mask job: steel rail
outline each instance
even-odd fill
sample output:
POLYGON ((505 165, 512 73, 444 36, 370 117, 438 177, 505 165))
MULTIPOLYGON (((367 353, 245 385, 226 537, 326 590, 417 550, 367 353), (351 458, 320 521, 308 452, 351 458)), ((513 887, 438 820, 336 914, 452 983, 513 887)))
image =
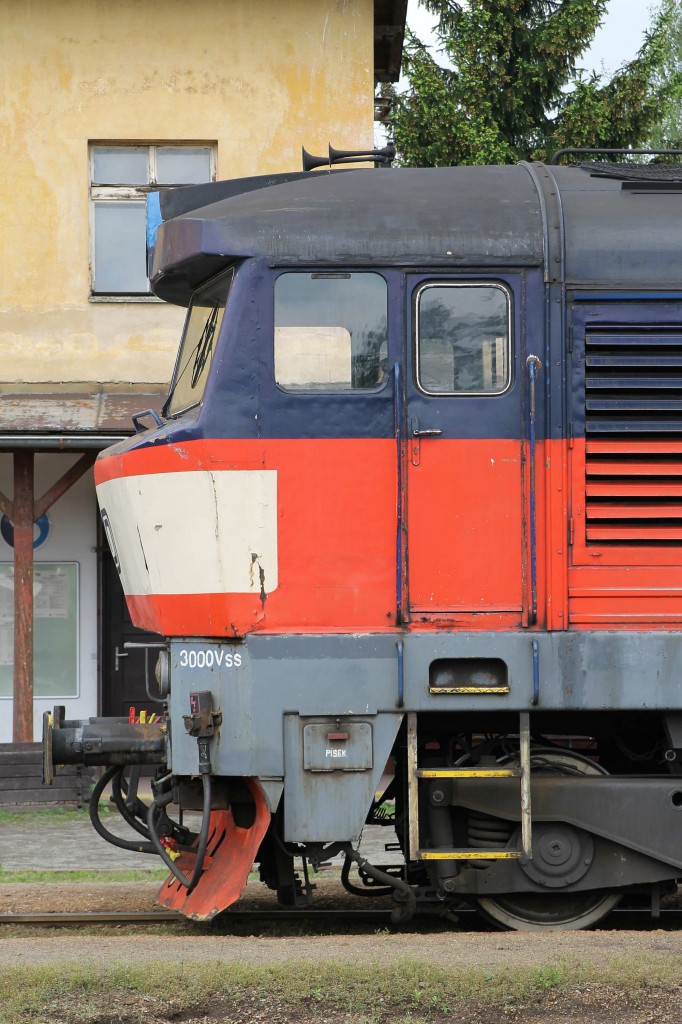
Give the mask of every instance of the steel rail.
MULTIPOLYGON (((68 912, 16 914, 8 913, 0 914, 0 925, 12 925, 54 927, 106 924, 118 925, 135 924, 192 922, 179 912, 169 911, 127 912, 68 912)), ((271 922, 275 921, 316 920, 380 923, 390 919, 391 909, 378 910, 312 909, 308 908, 294 909, 270 908, 266 910, 227 910, 216 919, 224 923, 229 920, 237 922, 250 921, 271 922)), ((682 908, 663 908, 658 917, 652 918, 649 907, 620 907, 613 910, 600 926, 600 931, 612 927, 620 928, 628 917, 638 920, 649 917, 652 927, 659 928, 665 921, 678 927, 682 926, 682 908)), ((474 921, 485 928, 485 923, 475 909, 466 907, 454 909, 444 907, 423 905, 417 909, 420 917, 430 916, 447 920, 449 915, 459 918, 468 925, 474 921)))
MULTIPOLYGON (((58 926, 100 924, 119 924, 171 923, 184 922, 196 924, 179 912, 173 911, 127 912, 96 912, 66 912, 18 914, 6 913, 0 915, 0 925, 23 925, 58 926)), ((338 910, 282 909, 273 908, 266 910, 229 910, 218 916, 222 922, 229 920, 235 921, 258 920, 264 921, 314 919, 335 920, 344 919, 369 922, 385 921, 390 918, 391 910, 364 910, 356 911, 338 910)))
POLYGON ((51 926, 74 925, 103 924, 153 923, 183 920, 183 914, 172 912, 150 912, 61 912, 49 913, 5 913, 0 915, 0 925, 47 925, 51 926))

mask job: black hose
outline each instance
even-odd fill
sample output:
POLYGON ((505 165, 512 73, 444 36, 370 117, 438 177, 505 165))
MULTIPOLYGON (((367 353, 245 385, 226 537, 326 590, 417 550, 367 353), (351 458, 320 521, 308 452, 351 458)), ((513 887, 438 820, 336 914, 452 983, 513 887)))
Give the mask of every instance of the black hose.
POLYGON ((349 845, 345 849, 347 859, 355 862, 362 871, 379 882, 393 890, 399 891, 405 894, 406 901, 403 906, 395 907, 391 914, 391 921, 395 924, 404 924, 410 921, 416 912, 416 894, 410 885, 406 882, 390 875, 373 866, 349 845))
POLYGON ((363 897, 379 897, 393 895, 394 891, 394 887, 363 887, 357 886, 351 882, 349 877, 352 860, 346 852, 341 874, 341 881, 343 886, 349 893, 363 897))
POLYGON ((136 843, 119 838, 105 828, 99 816, 99 800, 108 783, 113 780, 115 776, 122 772, 122 767, 115 765, 107 769, 96 784, 93 789, 89 804, 89 816, 95 831, 104 839, 112 845, 125 850, 148 854, 156 854, 156 850, 152 843, 136 843))
POLYGON ((116 774, 112 780, 112 796, 117 809, 127 824, 146 839, 150 840, 151 838, 148 830, 141 819, 141 813, 147 814, 147 806, 140 800, 136 797, 134 810, 130 809, 125 802, 122 785, 123 779, 123 772, 121 771, 116 774))
POLYGON ((156 829, 156 814, 159 809, 154 801, 150 806, 147 818, 147 825, 154 850, 162 859, 164 863, 183 887, 187 888, 189 895, 197 885, 201 875, 205 858, 209 835, 211 803, 211 778, 209 774, 202 774, 203 790, 203 814, 194 868, 191 878, 187 879, 168 854, 158 836, 156 829))
POLYGON ((191 881, 188 890, 188 894, 192 892, 201 877, 208 844, 210 823, 211 805, 211 778, 210 774, 206 773, 202 775, 203 789, 203 800, 202 823, 199 835, 195 866, 191 881))

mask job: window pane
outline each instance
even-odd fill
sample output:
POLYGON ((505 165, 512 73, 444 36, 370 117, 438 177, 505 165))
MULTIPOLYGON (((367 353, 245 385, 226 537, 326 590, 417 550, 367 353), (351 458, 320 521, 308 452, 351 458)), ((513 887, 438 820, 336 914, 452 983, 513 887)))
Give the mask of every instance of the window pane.
POLYGON ((146 237, 145 206, 143 202, 95 202, 95 260, 94 293, 149 293, 149 288, 146 269, 146 237))
POLYGON ((168 405, 168 415, 174 415, 197 405, 202 398, 220 330, 233 273, 229 272, 214 279, 194 293, 188 312, 168 405))
POLYGON ((158 147, 156 152, 157 158, 157 183, 162 184, 190 184, 207 182, 211 180, 211 150, 205 147, 200 148, 182 147, 158 147))
POLYGON ((130 185, 147 184, 149 180, 148 169, 148 147, 94 147, 94 164, 93 181, 97 184, 125 184, 130 185))
POLYGON ((275 293, 275 379, 280 386, 292 390, 329 390, 372 389, 381 385, 387 375, 387 284, 380 275, 368 273, 327 273, 305 274, 289 273, 278 277, 275 293))
POLYGON ((501 286, 453 285, 424 288, 419 299, 417 370, 419 386, 428 393, 498 393, 505 390, 510 381, 508 295, 501 286))

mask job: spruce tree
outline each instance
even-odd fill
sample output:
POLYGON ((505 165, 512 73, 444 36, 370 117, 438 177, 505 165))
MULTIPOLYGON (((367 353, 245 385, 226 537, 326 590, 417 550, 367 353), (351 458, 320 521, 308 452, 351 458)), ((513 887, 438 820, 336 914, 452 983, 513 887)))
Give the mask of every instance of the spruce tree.
POLYGON ((669 35, 680 0, 665 0, 655 14, 637 57, 621 66, 609 79, 581 68, 579 60, 589 46, 607 8, 609 0, 470 0, 466 6, 456 0, 419 0, 437 19, 438 52, 435 57, 412 32, 407 35, 403 64, 409 87, 406 93, 396 93, 390 129, 403 165, 412 166, 442 166, 460 164, 514 163, 520 159, 546 159, 562 147, 625 147, 645 144, 664 117, 680 84, 679 70, 664 76, 660 71, 670 51, 669 35))

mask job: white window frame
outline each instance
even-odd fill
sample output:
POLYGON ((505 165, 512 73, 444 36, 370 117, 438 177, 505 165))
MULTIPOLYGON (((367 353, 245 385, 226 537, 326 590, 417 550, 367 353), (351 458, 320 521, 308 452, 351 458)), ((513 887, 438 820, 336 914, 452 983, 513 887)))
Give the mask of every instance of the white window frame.
MULTIPOLYGON (((184 148, 193 149, 200 148, 209 150, 210 181, 216 181, 217 165, 217 142, 202 140, 172 140, 157 142, 125 140, 90 140, 88 148, 89 189, 88 203, 89 207, 89 301, 114 303, 145 302, 161 302, 152 292, 108 293, 95 291, 95 209, 97 201, 118 202, 146 202, 146 197, 149 192, 181 187, 182 185, 157 183, 157 150, 167 148, 179 149, 184 148), (121 184, 99 184, 94 181, 95 151, 101 148, 132 148, 147 148, 147 183, 135 185, 121 184)), ((187 182, 188 185, 205 183, 187 182)))

